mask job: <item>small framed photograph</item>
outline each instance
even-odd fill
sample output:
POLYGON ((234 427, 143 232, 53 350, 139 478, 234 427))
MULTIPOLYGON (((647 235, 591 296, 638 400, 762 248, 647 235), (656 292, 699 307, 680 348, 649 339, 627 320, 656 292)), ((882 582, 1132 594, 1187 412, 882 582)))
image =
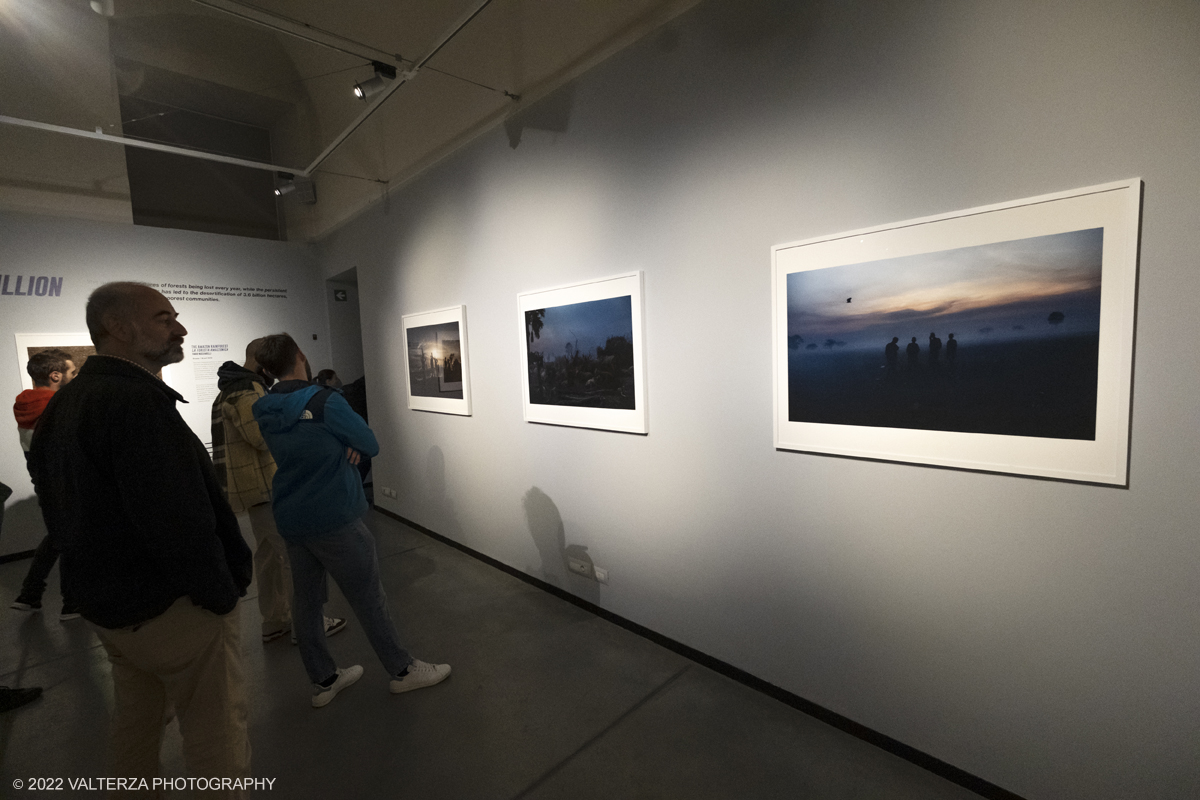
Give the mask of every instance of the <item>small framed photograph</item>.
POLYGON ((1140 209, 1142 184, 1134 179, 817 238, 772 248, 775 448, 1126 486, 1140 209))
POLYGON ((33 382, 26 369, 30 357, 39 352, 51 349, 59 349, 68 353, 77 370, 82 367, 87 358, 96 352, 88 333, 75 333, 45 334, 33 333, 29 334, 17 333, 15 337, 22 389, 28 390, 33 388, 33 382))
POLYGON ((557 288, 520 294, 517 299, 525 421, 642 434, 648 433, 644 332, 643 276, 640 271, 557 288))
POLYGON ((402 316, 408 365, 405 374, 409 409, 461 415, 471 415, 469 365, 465 306, 461 305, 445 309, 402 316))

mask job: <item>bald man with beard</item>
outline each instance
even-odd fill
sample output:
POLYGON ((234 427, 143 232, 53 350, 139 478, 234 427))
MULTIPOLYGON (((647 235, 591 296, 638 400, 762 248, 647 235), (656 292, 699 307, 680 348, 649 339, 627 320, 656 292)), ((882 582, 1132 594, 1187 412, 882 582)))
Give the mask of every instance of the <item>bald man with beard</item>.
MULTIPOLYGON (((183 398, 156 376, 163 367, 182 360, 185 330, 169 300, 148 285, 121 282, 102 285, 87 300, 86 321, 98 354, 87 359, 75 380, 55 394, 45 410, 33 440, 31 467, 51 538, 60 551, 63 594, 72 597, 106 649, 111 664, 115 703, 111 733, 112 775, 127 778, 158 778, 163 722, 169 703, 179 720, 189 775, 243 780, 251 777, 246 701, 237 609, 251 578, 251 555, 203 445, 175 409, 183 398)), ((216 797, 243 797, 240 788, 204 793, 216 797)))

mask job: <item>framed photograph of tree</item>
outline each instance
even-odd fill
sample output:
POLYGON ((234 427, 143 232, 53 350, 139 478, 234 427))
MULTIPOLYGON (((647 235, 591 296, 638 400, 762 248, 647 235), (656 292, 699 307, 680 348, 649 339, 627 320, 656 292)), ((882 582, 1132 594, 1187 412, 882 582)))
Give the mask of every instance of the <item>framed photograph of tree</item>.
POLYGON ((772 247, 775 448, 1126 486, 1141 189, 1141 181, 1134 179, 823 237, 772 247))
POLYGON ((563 287, 520 294, 518 298, 524 416, 526 421, 643 434, 648 433, 644 335, 643 277, 640 271, 563 287))
POLYGON ((407 356, 406 382, 409 409, 461 415, 471 415, 469 364, 465 306, 461 305, 444 309, 401 316, 407 356))

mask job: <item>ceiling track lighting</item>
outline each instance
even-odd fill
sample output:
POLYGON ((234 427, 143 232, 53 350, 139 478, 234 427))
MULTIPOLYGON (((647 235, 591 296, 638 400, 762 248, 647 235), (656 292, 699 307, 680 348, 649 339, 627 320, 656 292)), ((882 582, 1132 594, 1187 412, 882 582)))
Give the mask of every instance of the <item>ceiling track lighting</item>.
POLYGON ((295 193, 294 201, 311 205, 316 203, 315 186, 311 178, 294 176, 292 173, 278 172, 274 192, 276 198, 295 193))
POLYGON ((353 90, 355 96, 365 101, 372 96, 384 90, 390 82, 396 80, 397 73, 396 66, 372 60, 371 64, 375 73, 374 77, 364 81, 356 83, 353 90))
POLYGON ((274 193, 278 198, 295 190, 295 178, 294 174, 285 172, 278 172, 276 178, 274 193))

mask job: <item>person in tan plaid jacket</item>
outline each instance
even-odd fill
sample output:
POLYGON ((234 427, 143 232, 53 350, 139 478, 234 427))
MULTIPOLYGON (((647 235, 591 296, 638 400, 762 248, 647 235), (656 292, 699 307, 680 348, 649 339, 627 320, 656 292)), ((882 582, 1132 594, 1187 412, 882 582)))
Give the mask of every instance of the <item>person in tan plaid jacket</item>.
MULTIPOLYGON (((271 508, 272 484, 276 469, 275 462, 262 437, 251 410, 254 402, 266 394, 266 379, 260 374, 255 354, 260 338, 247 345, 244 367, 227 360, 218 371, 218 394, 212 406, 213 463, 219 480, 232 509, 237 513, 247 512, 255 539, 254 568, 258 586, 258 603, 263 618, 262 635, 264 644, 291 632, 292 577, 285 544, 277 531, 271 508)), ((345 619, 325 617, 326 635, 334 635, 346 625, 345 619)))

